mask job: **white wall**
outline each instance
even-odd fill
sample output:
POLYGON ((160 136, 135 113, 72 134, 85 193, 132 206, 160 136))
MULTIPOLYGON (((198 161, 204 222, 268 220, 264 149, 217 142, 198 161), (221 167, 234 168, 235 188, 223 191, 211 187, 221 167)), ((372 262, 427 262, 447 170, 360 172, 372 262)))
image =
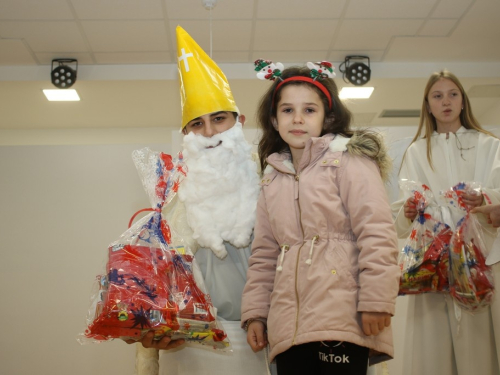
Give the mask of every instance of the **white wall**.
POLYGON ((59 129, 55 128, 51 129, 0 129, 0 146, 43 145, 95 145, 122 144, 149 143, 156 143, 160 140, 167 144, 171 144, 171 129, 154 127, 138 128, 72 128, 59 129))
MULTIPOLYGON (((83 331, 93 277, 104 268, 108 244, 117 238, 127 227, 130 218, 136 211, 149 205, 131 158, 131 151, 144 145, 124 145, 54 146, 0 146, 0 235, 1 241, 0 281, 2 336, 0 343, 0 374, 11 375, 41 374, 60 375, 105 375, 112 374, 133 375, 135 348, 119 341, 82 346, 76 342, 76 335, 83 331)), ((151 149, 170 151, 166 145, 152 144, 151 149)))
POLYGON ((480 119, 481 124, 487 124, 491 126, 493 126, 496 124, 500 124, 500 105, 498 106, 494 106, 487 112, 481 116, 481 121, 480 119))

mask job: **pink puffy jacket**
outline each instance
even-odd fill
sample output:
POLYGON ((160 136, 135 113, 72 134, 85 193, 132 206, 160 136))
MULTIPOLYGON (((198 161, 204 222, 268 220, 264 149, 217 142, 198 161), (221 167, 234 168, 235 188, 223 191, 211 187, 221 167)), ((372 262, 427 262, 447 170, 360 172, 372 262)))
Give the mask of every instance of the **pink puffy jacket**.
POLYGON ((310 139, 306 145, 298 172, 294 173, 289 154, 273 154, 268 159, 268 165, 261 182, 262 188, 257 207, 257 217, 247 279, 242 301, 242 326, 248 319, 257 318, 267 319, 268 337, 271 349, 270 360, 292 346, 309 342, 334 340, 345 341, 370 348, 370 364, 393 358, 392 330, 387 328, 377 336, 366 336, 362 330, 360 312, 382 312, 394 314, 400 273, 397 263, 397 239, 386 193, 377 163, 366 156, 354 155, 346 151, 346 143, 357 142, 356 149, 363 150, 363 137, 343 138, 330 135, 310 139))

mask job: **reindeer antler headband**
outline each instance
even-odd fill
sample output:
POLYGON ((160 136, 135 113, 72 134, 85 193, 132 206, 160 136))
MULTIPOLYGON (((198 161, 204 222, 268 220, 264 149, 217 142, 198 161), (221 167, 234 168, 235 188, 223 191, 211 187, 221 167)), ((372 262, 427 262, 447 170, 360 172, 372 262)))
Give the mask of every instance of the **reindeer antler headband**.
POLYGON ((313 63, 309 61, 306 66, 310 69, 310 73, 311 77, 299 76, 295 76, 284 79, 281 78, 281 74, 284 67, 280 62, 274 63, 269 60, 257 59, 254 64, 258 79, 275 81, 277 79, 282 81, 276 85, 273 97, 273 104, 274 102, 274 95, 279 88, 286 83, 292 81, 301 81, 313 84, 323 92, 327 98, 329 103, 329 109, 332 109, 332 100, 330 92, 328 90, 318 79, 332 78, 335 77, 334 68, 330 62, 325 61, 313 63))

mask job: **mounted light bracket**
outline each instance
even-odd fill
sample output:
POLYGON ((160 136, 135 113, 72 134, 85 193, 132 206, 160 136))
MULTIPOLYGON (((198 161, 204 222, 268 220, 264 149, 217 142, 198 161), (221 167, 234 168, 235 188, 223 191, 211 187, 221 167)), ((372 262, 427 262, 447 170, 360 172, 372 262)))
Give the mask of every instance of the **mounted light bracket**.
POLYGON ((78 65, 78 61, 75 59, 53 59, 51 66, 51 80, 52 84, 58 88, 62 89, 66 89, 72 86, 76 82, 78 65), (76 68, 73 68, 67 64, 74 64, 76 68), (57 63, 56 67, 53 66, 57 63))
POLYGON ((363 56, 357 55, 355 56, 346 56, 344 62, 339 65, 339 71, 343 74, 343 78, 346 83, 348 82, 356 86, 360 86, 364 85, 369 82, 371 75, 370 60, 368 56, 363 56))
POLYGON ((202 3, 206 10, 211 10, 215 8, 217 1, 218 0, 202 0, 202 3))

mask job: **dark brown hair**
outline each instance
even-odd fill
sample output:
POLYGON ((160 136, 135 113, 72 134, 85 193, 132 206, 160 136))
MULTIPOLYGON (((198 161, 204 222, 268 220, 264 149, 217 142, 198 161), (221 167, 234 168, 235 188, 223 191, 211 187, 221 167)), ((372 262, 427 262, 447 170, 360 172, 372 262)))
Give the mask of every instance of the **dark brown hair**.
MULTIPOLYGON (((263 172, 267 164, 266 160, 269 155, 276 152, 289 152, 289 146, 282 139, 273 126, 273 120, 277 117, 276 107, 281 98, 281 92, 283 88, 292 85, 305 85, 313 89, 318 94, 322 101, 325 112, 324 124, 321 136, 328 133, 337 134, 341 134, 349 138, 355 133, 350 128, 352 114, 338 97, 338 89, 333 79, 327 78, 317 80, 326 88, 330 94, 332 99, 332 106, 330 110, 328 99, 322 91, 317 87, 310 83, 302 81, 288 81, 276 90, 276 86, 281 82, 279 79, 275 81, 262 97, 258 108, 257 117, 257 121, 263 133, 258 146, 258 150, 261 167, 263 172)), ((288 78, 296 76, 311 77, 311 70, 306 67, 291 67, 283 70, 281 77, 284 80, 288 78)))

